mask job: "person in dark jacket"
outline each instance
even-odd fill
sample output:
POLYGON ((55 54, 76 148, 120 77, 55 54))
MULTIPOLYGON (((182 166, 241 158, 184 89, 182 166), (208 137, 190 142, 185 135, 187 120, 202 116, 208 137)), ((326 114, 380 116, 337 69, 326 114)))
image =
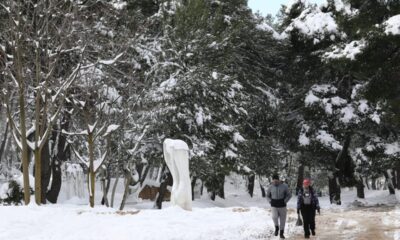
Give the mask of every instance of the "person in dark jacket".
POLYGON ((275 226, 275 236, 278 236, 278 233, 280 233, 280 238, 284 240, 284 232, 286 220, 287 212, 286 204, 291 199, 291 194, 287 185, 279 180, 279 176, 275 173, 272 178, 273 180, 267 191, 267 197, 266 195, 268 201, 271 205, 272 212, 272 216, 275 226))
POLYGON ((299 190, 298 194, 297 207, 297 212, 299 215, 300 211, 303 218, 303 223, 305 238, 310 238, 310 230, 313 237, 315 234, 315 219, 316 211, 320 212, 319 200, 313 188, 312 188, 310 179, 304 179, 303 183, 303 187, 299 190))

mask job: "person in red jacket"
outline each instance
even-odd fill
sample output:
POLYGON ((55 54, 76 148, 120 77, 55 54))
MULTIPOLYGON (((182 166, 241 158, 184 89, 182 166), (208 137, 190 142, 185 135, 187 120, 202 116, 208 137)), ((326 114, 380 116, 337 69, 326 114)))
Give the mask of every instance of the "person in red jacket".
POLYGON ((297 211, 299 215, 300 211, 303 218, 303 223, 305 238, 310 238, 310 229, 312 235, 315 236, 315 219, 316 211, 320 212, 319 200, 313 188, 312 188, 310 179, 304 179, 303 183, 303 187, 298 192, 297 211))

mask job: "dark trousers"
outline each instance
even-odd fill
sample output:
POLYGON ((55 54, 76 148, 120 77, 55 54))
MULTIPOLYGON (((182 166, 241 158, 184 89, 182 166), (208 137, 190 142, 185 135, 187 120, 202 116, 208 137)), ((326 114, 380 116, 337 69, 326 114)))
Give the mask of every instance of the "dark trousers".
POLYGON ((301 208, 301 212, 303 219, 303 223, 305 236, 310 236, 310 230, 314 231, 315 229, 315 217, 316 213, 314 208, 312 206, 308 206, 306 205, 301 208))

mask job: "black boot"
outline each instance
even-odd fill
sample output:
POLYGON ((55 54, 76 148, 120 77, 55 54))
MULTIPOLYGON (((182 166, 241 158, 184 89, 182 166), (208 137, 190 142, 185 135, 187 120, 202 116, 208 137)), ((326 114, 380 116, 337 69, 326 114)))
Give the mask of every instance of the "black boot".
POLYGON ((277 226, 275 226, 275 231, 274 235, 277 236, 278 236, 279 232, 279 227, 277 226))
POLYGON ((280 237, 281 239, 285 239, 284 232, 284 230, 280 230, 280 237))
POLYGON ((312 229, 311 232, 314 237, 316 235, 315 230, 312 229))
POLYGON ((305 235, 305 239, 310 239, 310 236, 309 235, 305 235))

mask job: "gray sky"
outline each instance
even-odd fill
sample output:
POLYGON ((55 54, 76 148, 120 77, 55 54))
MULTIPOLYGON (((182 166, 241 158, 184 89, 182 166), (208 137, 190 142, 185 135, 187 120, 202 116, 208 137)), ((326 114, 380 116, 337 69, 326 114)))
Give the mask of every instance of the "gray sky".
MULTIPOLYGON (((275 14, 277 14, 282 4, 286 4, 289 0, 248 0, 248 4, 250 8, 252 8, 254 12, 259 11, 263 14, 261 15, 265 15, 269 13, 275 16, 275 14)), ((326 0, 310 0, 310 2, 321 3, 325 1, 326 0)))

